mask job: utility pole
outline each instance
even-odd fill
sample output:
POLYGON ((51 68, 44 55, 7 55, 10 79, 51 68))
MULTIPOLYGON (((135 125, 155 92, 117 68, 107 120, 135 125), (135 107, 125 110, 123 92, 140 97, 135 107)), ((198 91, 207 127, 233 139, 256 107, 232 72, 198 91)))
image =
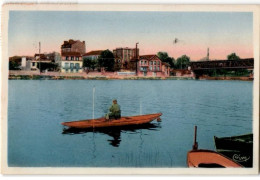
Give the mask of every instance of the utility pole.
POLYGON ((39 65, 40 75, 41 73, 41 64, 40 57, 41 59, 40 55, 41 47, 41 43, 39 41, 39 65))
POLYGON ((138 55, 137 52, 138 54, 137 46, 139 43, 137 41, 136 46, 136 77, 138 74, 138 55))
POLYGON ((209 61, 209 47, 207 50, 207 61, 209 61))

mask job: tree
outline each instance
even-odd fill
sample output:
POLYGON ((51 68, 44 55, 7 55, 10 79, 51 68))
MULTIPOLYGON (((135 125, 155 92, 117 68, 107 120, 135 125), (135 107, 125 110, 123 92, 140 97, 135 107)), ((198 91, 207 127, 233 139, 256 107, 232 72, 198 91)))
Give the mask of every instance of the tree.
POLYGON ((10 57, 9 60, 9 70, 19 70, 19 66, 21 65, 21 57, 19 56, 12 56, 14 57, 10 57))
POLYGON ((228 55, 227 58, 229 60, 239 60, 241 58, 235 54, 237 53, 232 53, 228 55))
POLYGON ((108 49, 106 50, 101 52, 101 54, 99 58, 98 59, 98 64, 100 68, 103 67, 104 67, 106 71, 113 71, 114 69, 114 63, 115 65, 114 57, 113 53, 109 50, 108 49))
POLYGON ((157 55, 162 61, 163 62, 168 63, 172 69, 173 67, 174 69, 175 59, 171 57, 169 57, 167 52, 158 52, 157 55))
POLYGON ((83 61, 83 67, 87 67, 89 69, 95 70, 95 69, 97 65, 97 60, 92 60, 89 58, 84 58, 83 61))
POLYGON ((187 69, 190 63, 190 57, 186 56, 187 55, 183 55, 177 59, 176 64, 176 68, 179 69, 187 69))
POLYGON ((19 70, 19 64, 15 61, 9 61, 9 70, 19 70))

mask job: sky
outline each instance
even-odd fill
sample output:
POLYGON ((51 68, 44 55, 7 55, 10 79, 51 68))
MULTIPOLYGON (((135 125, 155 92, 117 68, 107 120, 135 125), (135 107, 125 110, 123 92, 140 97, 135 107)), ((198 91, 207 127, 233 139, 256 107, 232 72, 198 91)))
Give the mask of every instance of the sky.
POLYGON ((85 41, 87 52, 94 50, 103 50, 107 49, 112 50, 118 47, 127 47, 134 48, 137 41, 140 49, 140 55, 155 54, 160 51, 166 52, 172 57, 177 58, 185 54, 193 60, 198 60, 207 56, 207 47, 210 51, 210 59, 226 59, 227 55, 234 52, 241 58, 249 58, 253 57, 253 14, 250 12, 118 12, 70 11, 10 11, 9 17, 8 38, 8 49, 9 56, 19 55, 26 56, 32 56, 40 51, 38 45, 41 41, 41 52, 59 52, 63 41, 71 39, 85 41), (175 44, 173 42, 176 37, 180 41, 175 44))

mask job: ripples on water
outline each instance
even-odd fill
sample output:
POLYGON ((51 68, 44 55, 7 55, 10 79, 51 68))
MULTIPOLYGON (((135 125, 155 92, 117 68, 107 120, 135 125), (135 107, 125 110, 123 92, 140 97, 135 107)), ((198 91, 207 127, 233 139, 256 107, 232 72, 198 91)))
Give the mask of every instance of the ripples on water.
POLYGON ((192 148, 194 124, 198 126, 198 140, 200 148, 214 150, 213 136, 230 136, 248 133, 252 132, 252 82, 232 81, 209 81, 139 80, 113 80, 103 81, 87 80, 41 81, 33 80, 29 81, 17 80, 9 81, 8 114, 8 162, 10 166, 19 166, 26 167, 35 166, 44 167, 48 166, 73 167, 186 167, 186 153, 192 148), (142 126, 134 127, 93 130, 86 130, 64 129, 60 122, 92 118, 92 94, 95 85, 95 117, 101 117, 106 113, 111 103, 112 99, 116 98, 121 106, 123 116, 162 112, 162 123, 154 122, 142 126))

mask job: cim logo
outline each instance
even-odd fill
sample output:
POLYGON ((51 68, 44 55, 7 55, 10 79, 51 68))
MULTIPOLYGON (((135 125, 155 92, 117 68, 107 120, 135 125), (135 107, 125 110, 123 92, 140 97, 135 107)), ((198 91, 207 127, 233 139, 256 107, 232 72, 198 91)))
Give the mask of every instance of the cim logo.
POLYGON ((245 162, 249 160, 250 159, 250 155, 249 157, 245 156, 241 156, 240 154, 234 154, 233 156, 233 160, 239 162, 245 162))

